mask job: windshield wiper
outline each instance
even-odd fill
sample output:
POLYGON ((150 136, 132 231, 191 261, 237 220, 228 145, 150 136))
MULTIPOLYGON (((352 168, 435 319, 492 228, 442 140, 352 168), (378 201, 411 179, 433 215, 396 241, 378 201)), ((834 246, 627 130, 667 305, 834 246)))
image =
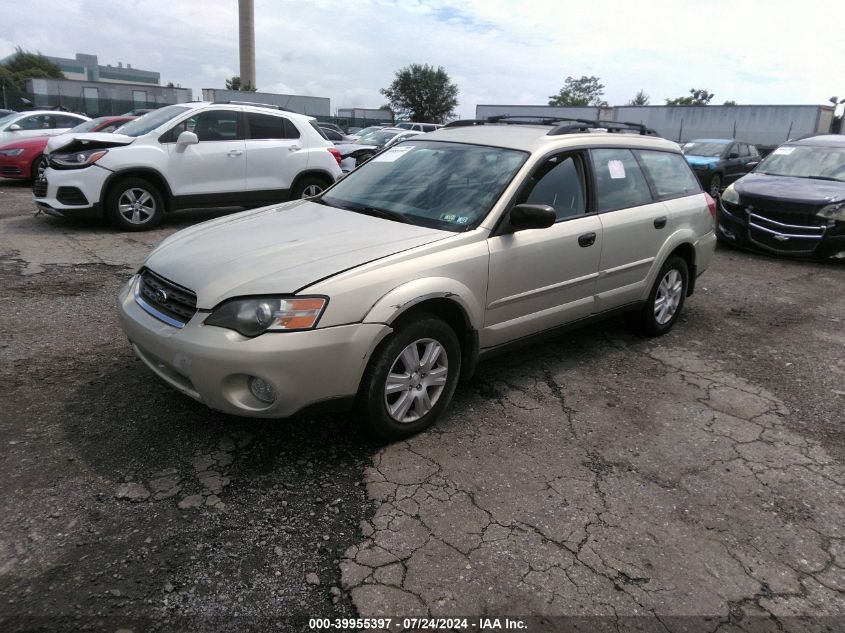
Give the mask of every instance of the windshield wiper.
POLYGON ((400 213, 367 205, 347 204, 330 203, 322 201, 323 204, 350 211, 384 219, 395 221, 402 223, 411 223, 407 217, 400 213))
POLYGON ((826 176, 804 176, 805 178, 822 180, 840 182, 845 182, 845 181, 842 180, 837 178, 826 176))

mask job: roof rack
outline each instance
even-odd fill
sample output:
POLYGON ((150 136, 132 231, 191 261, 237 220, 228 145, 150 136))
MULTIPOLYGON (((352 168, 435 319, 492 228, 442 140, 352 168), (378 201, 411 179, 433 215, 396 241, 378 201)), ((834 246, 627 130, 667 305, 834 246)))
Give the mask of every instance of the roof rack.
POLYGON ((511 115, 506 114, 492 116, 485 119, 467 119, 450 122, 443 127, 461 127, 500 123, 512 125, 517 124, 532 125, 551 125, 556 126, 546 134, 550 136, 588 132, 593 130, 602 129, 610 133, 620 133, 636 131, 641 135, 660 136, 657 132, 641 123, 609 121, 598 119, 589 119, 527 115, 511 115))
POLYGON ((218 105, 237 105, 259 107, 274 109, 289 112, 294 112, 294 111, 278 105, 255 102, 235 100, 227 100, 225 101, 215 101, 211 104, 218 105))

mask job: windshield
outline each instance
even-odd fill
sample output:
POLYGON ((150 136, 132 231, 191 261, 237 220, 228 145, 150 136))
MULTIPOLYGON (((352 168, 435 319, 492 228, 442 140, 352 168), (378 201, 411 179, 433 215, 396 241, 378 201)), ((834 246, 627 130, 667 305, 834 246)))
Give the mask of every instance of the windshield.
POLYGON ((763 160, 754 173, 830 180, 845 181, 845 148, 802 146, 781 146, 776 149, 763 160))
POLYGON ((356 134, 363 136, 377 131, 383 128, 380 126, 370 126, 359 130, 356 134))
POLYGON ((412 140, 401 143, 378 155, 340 181, 321 198, 321 202, 328 205, 374 215, 393 216, 395 220, 456 232, 471 229, 484 218, 528 156, 524 151, 465 144, 412 140))
POLYGON ((399 123, 395 125, 396 128, 405 129, 411 129, 413 124, 409 122, 402 122, 404 123, 399 123))
POLYGON ((368 145, 372 145, 382 147, 388 143, 391 139, 401 132, 396 130, 386 131, 379 130, 363 136, 355 141, 357 144, 368 145))
POLYGON ((682 150, 685 155, 689 155, 709 157, 720 157, 730 142, 710 141, 692 141, 683 145, 682 150))
POLYGON ((115 131, 128 136, 137 137, 149 133, 169 121, 189 110, 190 106, 178 105, 171 105, 153 111, 120 127, 115 131))
POLYGON ((86 121, 72 128, 69 132, 81 133, 82 132, 88 132, 92 130, 97 127, 108 119, 110 117, 101 117, 87 121, 86 121))

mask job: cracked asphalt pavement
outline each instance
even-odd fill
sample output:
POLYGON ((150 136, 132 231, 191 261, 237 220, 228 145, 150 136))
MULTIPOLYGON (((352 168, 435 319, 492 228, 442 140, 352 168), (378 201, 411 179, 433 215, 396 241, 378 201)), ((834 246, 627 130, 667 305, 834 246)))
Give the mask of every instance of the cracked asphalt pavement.
POLYGON ((0 436, 5 456, 0 468, 0 628, 5 631, 105 630, 168 631, 309 630, 309 617, 530 616, 530 630, 580 630, 705 631, 842 631, 845 618, 845 268, 720 249, 672 333, 659 339, 638 338, 617 319, 488 361, 458 391, 451 409, 434 429, 404 442, 381 447, 358 438, 343 416, 275 422, 240 419, 211 411, 169 389, 134 359, 116 321, 115 294, 149 249, 169 233, 222 212, 190 212, 171 216, 154 233, 122 234, 96 223, 69 222, 34 215, 28 188, 0 180, 0 436))

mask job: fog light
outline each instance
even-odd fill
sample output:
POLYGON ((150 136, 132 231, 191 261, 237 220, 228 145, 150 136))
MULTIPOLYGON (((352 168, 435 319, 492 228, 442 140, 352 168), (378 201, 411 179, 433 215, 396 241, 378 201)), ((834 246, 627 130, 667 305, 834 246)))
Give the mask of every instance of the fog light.
POLYGON ((841 259, 845 258, 845 251, 840 251, 832 256, 832 259, 841 259))
POLYGON ((249 378, 249 389, 253 396, 262 402, 269 404, 273 403, 276 398, 275 390, 271 385, 262 379, 254 376, 249 378))

